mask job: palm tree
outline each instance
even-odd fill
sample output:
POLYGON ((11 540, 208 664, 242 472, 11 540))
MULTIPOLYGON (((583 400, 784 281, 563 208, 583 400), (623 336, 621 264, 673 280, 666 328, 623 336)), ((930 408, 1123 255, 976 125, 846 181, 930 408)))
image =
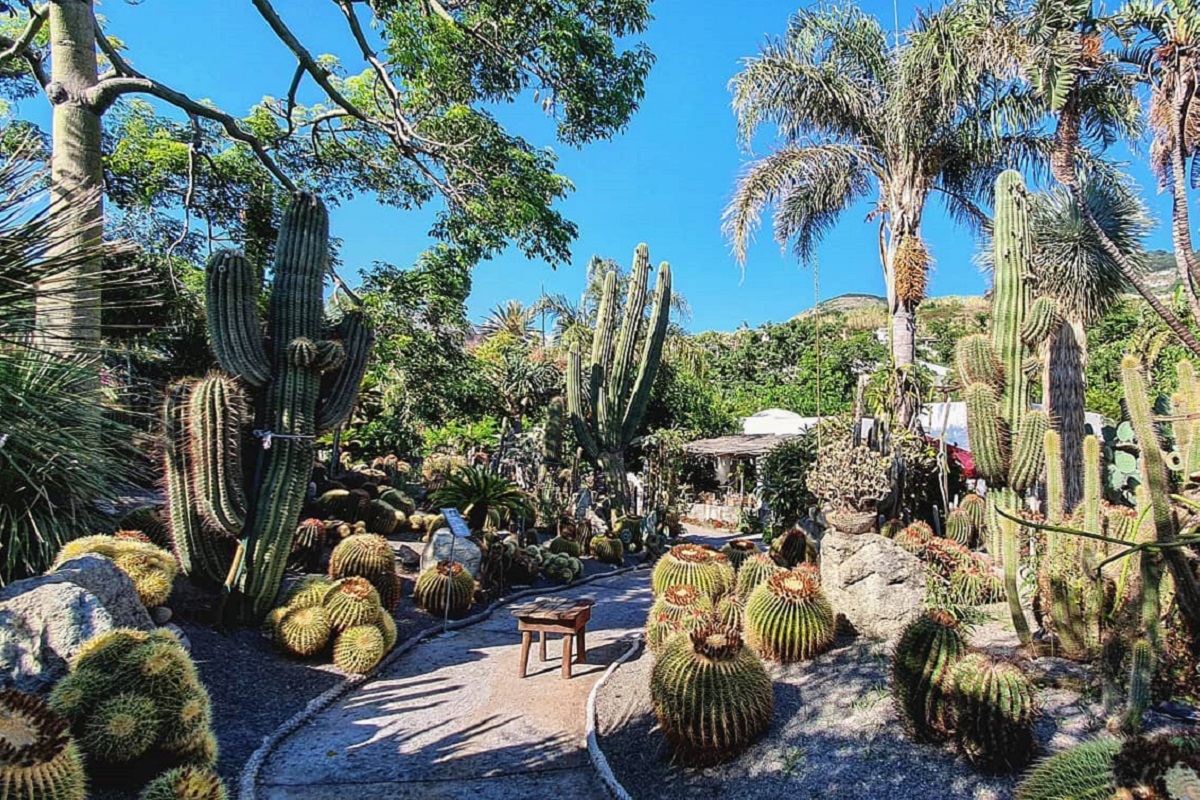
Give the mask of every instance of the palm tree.
POLYGON ((537 312, 531 307, 526 307, 520 300, 509 300, 504 303, 496 305, 479 326, 480 333, 489 338, 499 334, 507 334, 518 342, 530 342, 535 336, 534 318, 537 312))
MULTIPOLYGON (((772 152, 748 165, 725 212, 725 231, 741 263, 765 208, 772 207, 775 239, 807 262, 824 234, 856 202, 874 196, 875 207, 868 218, 879 221, 879 250, 890 310, 893 366, 900 373, 909 373, 915 361, 915 311, 925 294, 930 257, 920 231, 927 199, 936 194, 953 218, 977 227, 985 218, 978 204, 1000 169, 1031 163, 1049 147, 1007 89, 1010 76, 997 71, 996 65, 1012 64, 1007 57, 1015 37, 1013 21, 993 13, 991 5, 964 0, 917 19, 900 46, 891 47, 878 20, 851 6, 801 10, 791 20, 786 35, 749 59, 730 85, 741 138, 747 148, 764 125, 774 125, 778 145, 772 152)), ((907 423, 916 416, 912 399, 903 399, 897 418, 907 423)))

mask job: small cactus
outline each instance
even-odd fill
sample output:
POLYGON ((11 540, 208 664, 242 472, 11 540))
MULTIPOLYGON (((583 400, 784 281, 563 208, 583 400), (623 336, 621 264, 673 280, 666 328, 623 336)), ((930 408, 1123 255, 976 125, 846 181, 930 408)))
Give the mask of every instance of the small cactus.
POLYGON ((672 585, 691 584, 714 600, 733 590, 736 580, 735 574, 727 559, 714 551, 698 545, 685 544, 675 546, 656 563, 651 575, 651 589, 656 598, 672 585))
POLYGON ((395 554, 387 540, 378 534, 351 535, 340 542, 332 551, 329 567, 329 577, 335 580, 353 576, 359 576, 369 581, 379 594, 382 606, 393 611, 398 604, 400 584, 396 574, 397 564, 395 554))
POLYGON ((968 513, 960 507, 950 511, 946 516, 945 527, 948 538, 965 547, 971 547, 974 543, 974 530, 968 513))
POLYGON ((134 693, 122 693, 100 701, 84 723, 80 741, 90 759, 106 763, 127 763, 140 758, 152 748, 160 733, 160 724, 154 700, 146 696, 134 693))
POLYGON ((990 772, 1013 772, 1024 768, 1032 759, 1036 746, 1032 725, 1037 712, 1034 687, 1024 672, 1012 664, 995 661, 981 653, 971 653, 958 660, 951 673, 952 720, 958 746, 974 765, 990 772))
POLYGON ((130 578, 142 604, 148 609, 163 605, 168 600, 179 568, 171 553, 155 545, 132 538, 121 538, 105 535, 93 535, 70 541, 62 547, 54 563, 54 568, 80 556, 92 554, 108 558, 130 578))
POLYGON ((808 544, 806 535, 802 529, 793 528, 772 539, 769 549, 771 557, 778 566, 788 569, 806 561, 808 544))
POLYGON ((698 618, 712 611, 713 604, 710 598, 698 590, 695 586, 683 584, 669 587, 651 606, 647 619, 647 642, 652 652, 658 653, 668 636, 680 630, 689 630, 698 618))
POLYGON ((328 613, 321 605, 285 609, 275 628, 275 642, 288 653, 302 657, 312 656, 324 649, 329 642, 333 629, 328 613))
POLYGON ((935 610, 925 613, 906 627, 896 644, 892 657, 892 693, 901 717, 919 739, 938 741, 947 738, 951 731, 949 708, 949 695, 951 688, 951 672, 954 666, 967 652, 967 642, 960 623, 945 611, 935 610))
POLYGON ((982 496, 974 493, 968 493, 962 497, 959 503, 959 507, 968 517, 977 535, 984 527, 986 523, 987 505, 982 496))
POLYGON ((832 644, 836 633, 834 611, 821 591, 817 571, 807 564, 794 570, 780 572, 770 576, 751 593, 746 602, 744 617, 747 644, 765 659, 786 663, 810 659, 823 652, 832 644))
POLYGON ((760 660, 743 644, 739 632, 708 619, 687 634, 670 638, 652 670, 650 687, 651 701, 660 724, 678 759, 687 764, 709 765, 721 762, 737 754, 768 728, 773 711, 773 684, 760 660))
POLYGON ((547 546, 552 554, 564 554, 576 558, 580 557, 582 553, 582 548, 578 542, 558 536, 552 539, 547 546))
POLYGON ((474 594, 474 581, 470 574, 457 562, 441 561, 436 565, 429 568, 418 577, 414 591, 414 600, 418 606, 435 615, 441 615, 447 612, 447 595, 449 595, 449 612, 451 616, 460 616, 470 608, 474 594))
POLYGON ((338 635, 333 648, 333 662, 339 669, 352 674, 366 674, 376 667, 383 658, 387 650, 383 632, 374 624, 352 626, 338 635))
POLYGON ((228 795, 225 787, 219 776, 212 769, 190 766, 186 766, 172 769, 158 776, 145 786, 137 800, 226 800, 228 795))
POLYGON ((296 582, 284 596, 283 605, 289 609, 307 607, 322 604, 326 595, 334 582, 323 576, 317 575, 309 575, 296 582))
POLYGON ((748 598, 758 584, 764 581, 771 575, 783 570, 769 555, 760 553, 745 560, 737 573, 736 593, 739 597, 748 598))
POLYGON ((728 558, 731 565, 735 571, 739 569, 744 561, 751 556, 759 552, 757 545, 752 541, 744 539, 736 539, 729 542, 721 548, 720 552, 728 558))
POLYGON ((880 527, 879 534, 886 538, 892 539, 901 531, 905 528, 905 524, 899 519, 893 518, 883 523, 880 527))
POLYGON ((322 605, 334 630, 339 632, 355 626, 371 624, 377 619, 381 608, 379 594, 366 578, 351 576, 334 582, 325 595, 322 605))
POLYGON ((727 594, 720 599, 716 605, 714 613, 723 625, 739 631, 743 629, 744 619, 744 604, 737 595, 727 594))
POLYGON ((619 538, 608 536, 598 536, 592 539, 591 545, 592 553, 599 562, 620 566, 624 561, 624 545, 619 538))
POLYGON ((950 584, 953 596, 960 603, 971 606, 1000 602, 1004 599, 1004 587, 1002 581, 987 567, 974 561, 956 568, 950 573, 950 584))
POLYGON ((656 655, 660 654, 668 639, 679 633, 688 633, 708 618, 708 614, 699 608, 693 607, 684 609, 677 613, 663 611, 653 612, 648 615, 646 626, 646 643, 650 652, 656 655))
POLYGON ((50 709, 41 697, 12 690, 0 690, 0 799, 13 800, 85 800, 87 793, 86 778, 82 757, 69 732, 67 721, 50 709))

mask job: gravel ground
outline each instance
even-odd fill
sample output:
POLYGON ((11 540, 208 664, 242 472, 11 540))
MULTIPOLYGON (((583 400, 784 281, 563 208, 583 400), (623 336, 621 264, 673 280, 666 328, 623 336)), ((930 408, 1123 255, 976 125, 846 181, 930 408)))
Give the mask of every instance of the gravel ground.
MULTIPOLYGON (((889 693, 887 651, 883 645, 841 637, 833 649, 810 663, 768 667, 775 684, 775 712, 769 733, 730 763, 710 769, 685 769, 670 763, 649 702, 648 687, 653 658, 645 651, 618 669, 597 695, 599 742, 617 777, 635 800, 671 797, 706 798, 814 798, 916 800, 955 798, 994 800, 1011 797, 1017 778, 985 775, 973 770, 952 748, 918 744, 906 736, 889 693)), ((1102 727, 1100 705, 1067 688, 1043 688, 1038 694, 1043 713, 1036 729, 1043 752, 1054 752, 1079 742, 1102 727)), ((1012 654, 1016 638, 993 620, 978 627, 972 640, 979 646, 998 655, 1012 654)))

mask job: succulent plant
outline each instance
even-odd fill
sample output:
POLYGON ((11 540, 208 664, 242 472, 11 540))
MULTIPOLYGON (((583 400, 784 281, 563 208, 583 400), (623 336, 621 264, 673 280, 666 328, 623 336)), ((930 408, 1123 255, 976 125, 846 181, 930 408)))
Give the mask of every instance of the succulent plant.
POLYGON ((819 448, 816 461, 809 470, 806 481, 808 490, 835 510, 858 511, 873 511, 893 491, 889 475, 891 456, 881 455, 863 444, 853 445, 844 441, 830 441, 819 448))
POLYGON ((771 575, 784 570, 769 555, 760 553, 752 556, 745 560, 736 577, 736 594, 742 598, 748 598, 756 586, 771 575))
POLYGON ((69 732, 67 721, 49 708, 41 697, 12 690, 0 690, 0 798, 7 800, 86 800, 87 785, 83 762, 78 749, 69 732))
POLYGON ((757 545, 752 541, 745 539, 734 539, 723 546, 720 551, 723 554, 728 558, 731 565, 737 571, 746 559, 760 552, 757 545))
POLYGON ((958 746, 973 765, 992 772, 1010 772, 1022 769, 1032 760, 1036 747, 1033 728, 1037 707, 1034 687, 1023 671, 1011 663, 996 661, 981 653, 970 653, 957 661, 951 672, 951 718, 958 746))
POLYGON ((549 554, 540 565, 541 572, 549 579, 559 583, 569 583, 582 575, 583 566, 581 560, 565 553, 549 554))
POLYGON ((397 567, 395 553, 386 539, 376 534, 354 534, 343 540, 332 550, 329 567, 329 576, 334 580, 355 576, 364 578, 371 583, 379 594, 381 606, 393 611, 399 602, 400 586, 396 571, 397 567))
POLYGON ((1121 741, 1114 739, 1096 739, 1076 746, 1042 760, 1023 778, 1016 791, 1017 800, 1110 800, 1114 797, 1115 785, 1112 770, 1113 760, 1121 748, 1121 741))
POLYGON ((1113 760, 1113 771, 1114 781, 1122 797, 1148 798, 1148 800, 1172 800, 1176 796, 1168 793, 1166 782, 1167 772, 1176 766, 1200 772, 1200 734, 1193 730, 1180 730, 1130 737, 1125 740, 1113 760))
POLYGON ((671 586, 685 584, 693 585, 714 600, 734 589, 736 575, 728 560, 711 549, 691 544, 676 545, 656 563, 651 575, 651 589, 656 598, 671 586))
POLYGON ((763 658, 786 663, 810 659, 823 652, 832 644, 836 632, 834 611, 821 590, 817 570, 809 564, 773 574, 755 588, 746 601, 744 612, 744 625, 747 644, 763 658))
POLYGON ((284 611, 275 628, 275 642, 287 652, 302 657, 309 657, 321 651, 328 645, 333 629, 328 613, 321 605, 294 608, 284 607, 284 611))
POLYGON ((949 697, 952 687, 951 676, 954 665, 967 653, 967 642, 961 624, 946 611, 934 610, 924 613, 905 628, 893 649, 891 677, 892 693, 901 717, 919 739, 937 742, 948 737, 952 731, 949 704, 949 697))
POLYGON ((969 514, 960 507, 951 510, 946 516, 945 527, 947 537, 957 543, 966 547, 972 547, 975 542, 975 532, 969 514))
POLYGON ((326 529, 324 522, 315 518, 301 519, 292 543, 291 562, 304 568, 315 570, 318 566, 325 539, 326 529))
POLYGON ((611 269, 605 276, 595 326, 589 362, 586 366, 578 346, 570 350, 566 372, 567 406, 578 442, 591 458, 602 466, 617 518, 625 514, 629 496, 623 454, 632 441, 646 409, 661 358, 669 322, 671 295, 671 271, 666 261, 660 265, 649 319, 643 314, 650 269, 648 247, 640 243, 635 251, 623 315, 618 328, 617 272, 611 269), (634 357, 639 344, 643 347, 640 359, 634 357))
POLYGON ((395 645, 398 639, 398 632, 395 620, 390 613, 384 611, 380 616, 376 624, 383 636, 386 651, 390 651, 395 645))
POLYGON ((333 649, 333 662, 339 669, 352 674, 366 674, 376 667, 383 658, 387 650, 383 632, 374 624, 350 626, 336 637, 333 649))
POLYGON ((886 538, 893 538, 906 527, 903 521, 896 518, 892 518, 883 523, 880 527, 879 533, 886 538))
POLYGON ((145 786, 137 800, 226 800, 228 795, 225 787, 219 776, 212 769, 190 766, 173 768, 158 776, 145 786))
POLYGON ((413 597, 416 604, 432 614, 439 615, 447 612, 447 598, 450 616, 458 616, 464 614, 472 605, 474 594, 474 580, 459 562, 442 561, 424 571, 417 579, 413 597))
POLYGON ((547 546, 549 550, 552 554, 565 554, 577 558, 582 554, 582 549, 578 542, 558 536, 550 540, 547 546))
POLYGON ((738 595, 732 594, 726 594, 717 602, 714 613, 718 620, 725 626, 741 631, 744 623, 744 604, 738 595))
POLYGON ((798 528, 792 528, 773 538, 769 547, 769 554, 777 566, 789 569, 807 560, 808 539, 804 531, 798 528))
POLYGON ((737 631, 709 619, 685 635, 670 637, 653 668, 650 686, 651 701, 660 724, 677 758, 684 763, 702 765, 718 763, 737 754, 768 728, 773 711, 774 696, 772 682, 760 660, 743 643, 737 631))
POLYGON ((976 563, 971 552, 964 546, 950 539, 935 536, 928 539, 917 553, 919 557, 933 568, 938 574, 947 579, 956 570, 976 563))
POLYGON ((129 692, 119 694, 100 701, 85 720, 81 731, 80 742, 89 759, 110 763, 127 763, 135 760, 146 754, 154 745, 160 734, 159 713, 151 697, 129 692))
POLYGON ((994 603, 1004 599, 1004 589, 1002 581, 985 565, 972 561, 953 570, 949 579, 954 598, 962 604, 972 606, 994 603))
POLYGON ((964 495, 959 502, 959 507, 967 516, 977 534, 983 529, 986 523, 986 502, 983 497, 975 493, 971 492, 964 495))
POLYGON ((170 595, 179 568, 171 553, 155 545, 130 538, 121 538, 105 535, 92 535, 73 540, 62 547, 54 563, 54 568, 83 555, 93 554, 108 558, 130 578, 142 604, 148 609, 163 605, 170 595))
POLYGON ((317 605, 321 605, 327 593, 333 585, 333 581, 321 575, 307 575, 293 584, 283 598, 283 605, 289 608, 299 608, 317 605))
POLYGON ((377 619, 381 608, 379 594, 367 579, 357 576, 353 576, 335 581, 325 594, 322 605, 334 630, 339 632, 355 626, 371 624, 377 619))
POLYGON ((668 639, 677 634, 689 632, 710 617, 709 613, 696 606, 676 611, 652 611, 648 616, 646 626, 646 641, 648 649, 655 655, 660 654, 668 639))
POLYGON ((593 538, 591 544, 592 553, 599 562, 621 566, 624 561, 624 546, 621 540, 616 537, 602 535, 593 538))

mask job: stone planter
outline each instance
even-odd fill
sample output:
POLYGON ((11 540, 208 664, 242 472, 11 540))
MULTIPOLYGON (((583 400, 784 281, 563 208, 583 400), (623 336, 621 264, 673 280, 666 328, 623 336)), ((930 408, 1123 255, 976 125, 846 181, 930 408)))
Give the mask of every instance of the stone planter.
POLYGON ((852 510, 843 510, 839 509, 825 512, 825 517, 831 527, 841 533, 846 534, 862 534, 874 532, 877 515, 874 511, 861 512, 852 510))

